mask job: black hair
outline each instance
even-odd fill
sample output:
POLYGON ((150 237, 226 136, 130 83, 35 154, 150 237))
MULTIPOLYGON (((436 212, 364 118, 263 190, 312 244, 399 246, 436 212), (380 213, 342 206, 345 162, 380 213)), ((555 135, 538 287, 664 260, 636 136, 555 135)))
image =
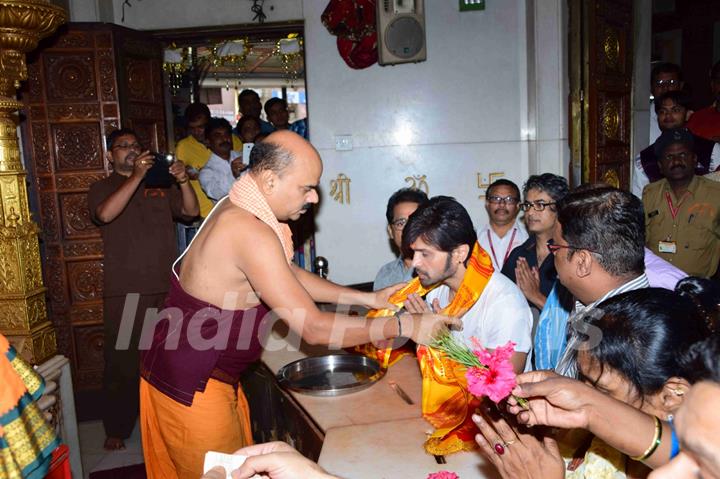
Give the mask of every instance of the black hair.
POLYGON ((718 319, 720 316, 720 284, 713 280, 707 278, 695 277, 686 277, 676 284, 675 291, 682 296, 686 297, 692 301, 704 319, 707 327, 714 332, 718 331, 718 319))
POLYGON ((252 121, 256 123, 260 128, 261 126, 260 119, 256 117, 245 115, 240 118, 237 123, 236 128, 239 132, 241 130, 245 123, 252 121))
POLYGON ((682 364, 681 358, 693 344, 708 336, 703 321, 690 300, 672 291, 661 288, 644 288, 626 292, 605 300, 583 318, 587 323, 601 329, 602 337, 596 347, 586 350, 591 358, 599 363, 602 372, 604 367, 611 367, 627 379, 641 397, 657 393, 671 377, 689 378, 693 373, 682 364))
POLYGON ((294 155, 288 150, 283 148, 277 144, 269 141, 263 141, 261 142, 256 142, 250 153, 248 170, 254 173, 258 173, 265 170, 272 171, 280 176, 284 170, 294 161, 294 155))
POLYGON ((267 113, 268 115, 270 110, 275 104, 279 103, 282 104, 285 109, 287 109, 287 103, 284 99, 276 97, 273 97, 266 102, 264 106, 264 110, 267 116, 267 113))
MULTIPOLYGON (((554 202, 558 202, 568 194, 569 189, 567 180, 563 177, 549 173, 545 173, 540 175, 531 175, 523 186, 523 196, 526 197, 528 192, 532 189, 536 189, 545 192, 551 197, 554 202)), ((556 210, 551 207, 554 212, 556 210)))
POLYGON ((505 179, 498 179, 489 185, 486 190, 486 196, 491 196, 491 190, 496 187, 503 186, 507 186, 513 189, 518 200, 520 200, 520 191, 518 186, 513 182, 509 180, 505 179))
POLYGON ((239 93, 238 97, 238 101, 242 100, 244 97, 251 96, 255 97, 259 99, 259 94, 255 91, 251 89, 244 89, 239 93))
POLYGON ((720 333, 716 332, 706 338, 690 346, 688 350, 679 358, 684 370, 688 371, 688 376, 684 378, 693 383, 704 380, 708 380, 720 383, 720 348, 720 333))
POLYGON ((184 113, 185 122, 188 124, 200 116, 206 116, 209 120, 211 117, 211 113, 208 106, 206 104, 198 102, 194 102, 187 106, 184 113))
POLYGON ((589 250, 603 269, 613 276, 619 277, 631 274, 639 275, 644 272, 645 227, 643 206, 640 199, 628 192, 612 187, 598 187, 570 193, 558 203, 558 220, 562 227, 562 235, 569 245, 574 247, 567 250, 568 259, 576 252, 576 248, 589 250))
POLYGON ((677 74, 679 80, 683 80, 681 68, 676 64, 668 62, 660 62, 653 67, 651 71, 651 85, 656 81, 658 76, 662 73, 673 73, 677 74))
POLYGON ((232 135, 232 127, 228 120, 224 118, 220 117, 211 117, 205 127, 205 137, 209 138, 211 132, 217 129, 223 128, 227 130, 232 135))
POLYGON ((428 200, 426 193, 416 188, 402 188, 391 195, 388 201, 386 211, 386 216, 388 224, 392 223, 393 219, 394 208, 397 204, 405 202, 410 202, 418 204, 419 206, 425 204, 428 200))
POLYGON ((121 128, 113 131, 107 136, 106 142, 108 151, 112 149, 116 140, 120 137, 123 136, 131 135, 138 139, 137 133, 133 130, 129 128, 121 128))
POLYGON ((689 95, 685 92, 681 90, 675 90, 671 91, 668 91, 659 96, 659 97, 653 101, 654 109, 657 114, 665 101, 665 100, 669 100, 678 105, 682 107, 686 110, 690 110, 692 105, 689 95))
POLYGON ((470 247, 465 262, 469 259, 477 239, 477 235, 473 226, 470 216, 465 208, 454 198, 445 196, 437 196, 430 199, 416 210, 409 218, 402 235, 402 252, 405 257, 412 257, 412 250, 409 246, 419 238, 444 252, 451 252, 457 247, 465 244, 470 247))

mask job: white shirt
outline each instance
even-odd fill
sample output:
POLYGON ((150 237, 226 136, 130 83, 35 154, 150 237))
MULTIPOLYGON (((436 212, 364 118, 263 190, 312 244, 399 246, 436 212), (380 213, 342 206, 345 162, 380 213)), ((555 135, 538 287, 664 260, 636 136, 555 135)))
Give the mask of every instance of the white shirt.
MULTIPOLYGON (((645 186, 649 184, 649 180, 643 169, 640 155, 638 154, 633 161, 632 172, 632 179, 631 192, 639 198, 642 198, 642 193, 645 186)), ((720 164, 720 143, 716 143, 713 148, 709 167, 709 171, 712 172, 716 170, 720 164)))
POLYGON ((215 202, 227 195, 236 179, 232 172, 231 162, 235 159, 242 156, 240 152, 232 151, 230 152, 231 159, 228 161, 212 153, 207 163, 199 172, 199 181, 202 188, 208 197, 215 202))
POLYGON ((512 229, 508 230, 505 236, 501 238, 494 231, 488 223, 478 234, 478 241, 481 247, 490 255, 495 271, 501 270, 507 257, 513 249, 522 244, 529 238, 524 226, 520 222, 516 222, 512 229))
MULTIPOLYGON (((476 338, 483 347, 492 349, 505 345, 509 340, 516 343, 515 352, 529 352, 532 347, 531 333, 533 321, 532 314, 527 301, 521 291, 514 283, 498 271, 493 273, 479 298, 473 306, 462 316, 463 330, 452 332, 457 339, 462 339, 468 346, 473 347, 472 337, 476 338)), ((444 284, 427 293, 426 300, 431 306, 435 298, 439 300, 440 307, 448 306, 450 289, 444 284)))
POLYGON ((661 130, 660 130, 658 122, 657 115, 655 108, 654 102, 650 102, 650 112, 649 143, 647 144, 652 145, 661 134, 661 130))

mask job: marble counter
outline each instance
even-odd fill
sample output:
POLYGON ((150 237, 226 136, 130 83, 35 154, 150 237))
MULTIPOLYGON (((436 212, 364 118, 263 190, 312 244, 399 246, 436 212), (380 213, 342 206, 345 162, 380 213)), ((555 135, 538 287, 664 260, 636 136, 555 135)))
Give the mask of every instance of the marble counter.
MULTIPOLYGON (((459 453, 446 457, 447 464, 439 465, 431 455, 425 453, 423 446, 426 434, 433 429, 421 416, 421 398, 422 382, 418 365, 414 356, 406 356, 390 368, 384 377, 368 389, 342 396, 332 397, 320 397, 291 393, 293 398, 323 431, 325 436, 319 460, 321 466, 343 478, 350 479, 370 478, 374 479, 403 477, 425 479, 428 473, 444 470, 455 472, 463 479, 499 478, 493 467, 478 453, 459 453), (388 384, 394 380, 415 403, 410 405, 403 401, 388 384)), ((321 347, 309 346, 299 341, 296 335, 282 328, 276 329, 267 342, 262 361, 275 373, 286 364, 304 357, 343 352, 321 347)))
POLYGON ((362 425, 350 426, 331 429, 326 434, 325 440, 318 463, 329 472, 345 479, 383 479, 410 478, 425 479, 429 473, 445 470, 456 473, 462 479, 494 479, 500 477, 494 467, 478 452, 463 452, 446 456, 446 464, 437 464, 433 456, 424 452, 423 445, 427 433, 432 429, 423 418, 415 418, 362 425))
MULTIPOLYGON (((292 396, 325 433, 332 428, 375 423, 379 422, 421 417, 421 375, 415 358, 407 355, 391 367, 383 378, 369 388, 350 394, 334 397, 319 397, 291 392, 292 396), (403 401, 389 385, 389 381, 395 381, 416 404, 410 405, 403 401)), ((284 339, 279 333, 273 333, 262 356, 263 362, 276 374, 281 367, 291 362, 308 356, 341 353, 322 347, 312 347, 302 343, 298 349, 288 344, 300 344, 292 333, 284 339)))

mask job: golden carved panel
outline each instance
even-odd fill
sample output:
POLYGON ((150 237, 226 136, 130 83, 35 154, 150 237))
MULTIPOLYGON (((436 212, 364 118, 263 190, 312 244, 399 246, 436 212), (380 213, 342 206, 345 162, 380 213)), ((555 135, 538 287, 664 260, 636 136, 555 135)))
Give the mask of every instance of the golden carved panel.
POLYGON ((616 141, 620 141, 620 105, 618 100, 613 98, 608 98, 601 107, 601 120, 602 132, 606 138, 616 141))

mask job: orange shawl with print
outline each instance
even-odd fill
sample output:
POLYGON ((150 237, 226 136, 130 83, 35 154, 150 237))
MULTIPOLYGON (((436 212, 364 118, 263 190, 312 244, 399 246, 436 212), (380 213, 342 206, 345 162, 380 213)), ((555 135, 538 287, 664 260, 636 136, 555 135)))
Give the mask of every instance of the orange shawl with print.
MULTIPOLYGON (((437 429, 426 441, 425 448, 431 454, 444 455, 464 450, 471 450, 475 448, 474 436, 477 431, 471 419, 472 412, 480 403, 467 390, 464 367, 448 359, 440 352, 427 346, 420 345, 417 349, 417 355, 423 379, 422 404, 423 417, 437 429)), ((451 303, 439 313, 448 316, 461 317, 472 307, 482 294, 494 270, 490 257, 476 242, 462 282, 451 303)), ((403 349, 393 350, 389 347, 379 349, 369 344, 356 347, 356 350, 379 360, 383 367, 387 367, 395 362, 407 352, 403 349)), ((414 279, 390 297, 389 302, 399 307, 403 305, 408 296, 413 293, 423 296, 436 286, 425 288, 420 284, 418 277, 414 279)), ((367 317, 390 316, 394 314, 392 310, 372 310, 367 317)))
POLYGON ((238 180, 234 182, 228 195, 231 202, 235 205, 248 211, 273 229, 281 243, 288 262, 292 261, 294 255, 291 230, 287 224, 279 222, 253 178, 249 173, 245 173, 238 180))

